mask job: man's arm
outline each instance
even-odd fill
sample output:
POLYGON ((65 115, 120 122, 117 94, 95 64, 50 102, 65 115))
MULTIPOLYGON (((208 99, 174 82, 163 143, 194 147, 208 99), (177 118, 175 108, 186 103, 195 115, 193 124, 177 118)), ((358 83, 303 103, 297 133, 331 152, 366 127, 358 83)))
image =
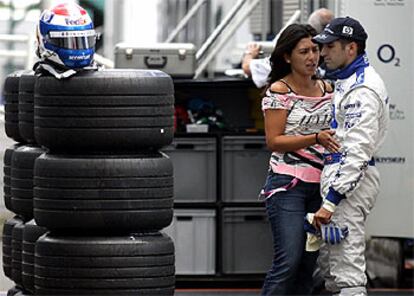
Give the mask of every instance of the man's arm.
POLYGON ((249 44, 248 44, 247 48, 242 60, 242 68, 244 72, 247 76, 251 77, 252 73, 251 74, 250 64, 252 60, 257 58, 259 56, 260 50, 260 46, 256 43, 251 43, 249 44))

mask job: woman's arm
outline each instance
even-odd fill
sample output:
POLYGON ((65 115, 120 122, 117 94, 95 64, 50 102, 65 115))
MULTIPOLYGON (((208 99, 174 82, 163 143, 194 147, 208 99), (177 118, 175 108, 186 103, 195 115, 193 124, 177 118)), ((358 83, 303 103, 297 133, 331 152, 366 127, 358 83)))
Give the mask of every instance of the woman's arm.
POLYGON ((267 146, 270 151, 284 152, 293 151, 303 148, 308 147, 317 143, 317 137, 315 134, 305 135, 290 136, 284 134, 288 112, 287 110, 279 109, 266 109, 265 112, 265 128, 266 140, 267 146))
POLYGON ((284 135, 288 111, 283 109, 267 109, 265 112, 265 130, 267 146, 269 150, 283 153, 284 152, 294 151, 314 145, 319 144, 326 148, 330 153, 338 152, 340 148, 340 145, 334 137, 335 131, 331 130, 324 130, 319 132, 319 133, 307 135, 284 135))

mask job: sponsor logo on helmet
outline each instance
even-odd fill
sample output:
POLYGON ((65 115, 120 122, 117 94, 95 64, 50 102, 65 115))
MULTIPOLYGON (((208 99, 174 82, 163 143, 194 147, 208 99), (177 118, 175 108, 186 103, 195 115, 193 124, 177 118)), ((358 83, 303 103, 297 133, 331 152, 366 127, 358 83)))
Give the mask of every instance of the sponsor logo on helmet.
POLYGON ((48 23, 53 19, 54 15, 55 14, 50 13, 49 11, 45 11, 42 15, 41 17, 41 21, 43 21, 47 23, 48 23))
POLYGON ((87 20, 83 18, 82 18, 75 20, 70 19, 66 18, 65 17, 65 21, 67 25, 85 25, 87 22, 87 20))
POLYGON ((90 55, 81 55, 77 56, 70 56, 68 57, 70 61, 71 60, 85 60, 90 59, 90 55))
POLYGON ((96 34, 95 30, 91 29, 93 30, 72 31, 50 31, 49 34, 50 38, 59 38, 78 37, 83 37, 96 36, 96 34))

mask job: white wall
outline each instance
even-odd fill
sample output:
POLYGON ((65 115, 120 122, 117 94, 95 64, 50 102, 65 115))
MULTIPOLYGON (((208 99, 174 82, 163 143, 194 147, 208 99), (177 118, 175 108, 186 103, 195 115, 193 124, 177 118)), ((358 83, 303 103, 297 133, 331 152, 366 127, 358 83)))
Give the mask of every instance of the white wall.
POLYGON ((106 0, 104 14, 104 30, 105 34, 104 41, 104 54, 106 58, 114 59, 114 48, 117 43, 122 42, 128 42, 136 44, 152 43, 157 42, 158 30, 158 23, 157 12, 159 0, 106 0))
POLYGON ((124 22, 123 41, 139 44, 152 43, 157 42, 158 30, 158 23, 157 12, 158 0, 154 0, 150 1, 146 0, 125 0, 124 9, 124 14, 121 20, 124 22))

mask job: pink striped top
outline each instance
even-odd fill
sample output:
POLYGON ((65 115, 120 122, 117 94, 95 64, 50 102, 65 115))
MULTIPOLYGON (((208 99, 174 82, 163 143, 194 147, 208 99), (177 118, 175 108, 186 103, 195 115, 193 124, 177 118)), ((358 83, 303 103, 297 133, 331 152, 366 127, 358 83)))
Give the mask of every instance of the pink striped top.
MULTIPOLYGON (((323 129, 328 129, 332 118, 331 103, 333 92, 329 93, 324 90, 323 96, 319 97, 309 97, 297 95, 290 88, 288 93, 280 93, 272 92, 269 87, 265 96, 262 100, 262 108, 263 112, 269 109, 283 109, 288 111, 288 115, 284 135, 304 135, 313 134, 323 129)), ((321 170, 302 160, 289 152, 281 153, 273 151, 271 155, 270 162, 270 167, 274 173, 284 174, 293 176, 305 182, 316 183, 320 182, 321 170)), ((323 164, 323 156, 324 148, 318 144, 306 148, 300 149, 294 152, 314 163, 323 164)))

